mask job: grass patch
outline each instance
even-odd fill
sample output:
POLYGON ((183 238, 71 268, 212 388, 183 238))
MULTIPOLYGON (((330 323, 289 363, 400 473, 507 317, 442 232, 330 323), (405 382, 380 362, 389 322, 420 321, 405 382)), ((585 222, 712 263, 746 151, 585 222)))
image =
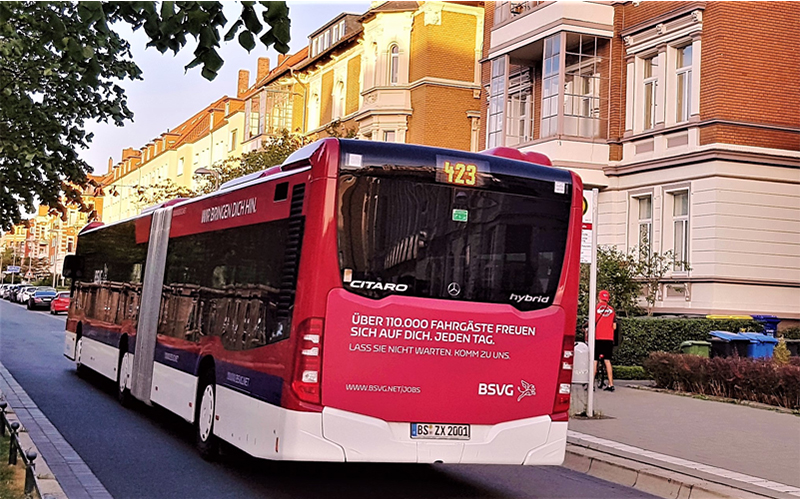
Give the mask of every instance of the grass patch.
POLYGON ((7 465, 10 445, 10 437, 7 435, 0 437, 0 498, 5 499, 17 499, 24 498, 25 469, 20 457, 15 467, 7 465))

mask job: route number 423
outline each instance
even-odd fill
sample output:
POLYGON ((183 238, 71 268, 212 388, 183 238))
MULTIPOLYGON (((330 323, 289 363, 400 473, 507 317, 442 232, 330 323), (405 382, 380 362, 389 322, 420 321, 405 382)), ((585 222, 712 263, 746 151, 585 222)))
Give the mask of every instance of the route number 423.
POLYGON ((467 164, 459 162, 455 163, 448 161, 444 161, 443 170, 447 177, 447 182, 453 184, 471 186, 475 186, 477 181, 477 166, 473 164, 467 164))

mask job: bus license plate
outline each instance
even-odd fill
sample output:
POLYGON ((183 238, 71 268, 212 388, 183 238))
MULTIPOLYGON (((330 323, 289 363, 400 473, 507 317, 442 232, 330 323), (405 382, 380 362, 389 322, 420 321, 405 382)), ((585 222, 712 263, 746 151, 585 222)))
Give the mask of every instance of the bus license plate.
POLYGON ((466 424, 444 424, 422 423, 411 423, 411 439, 432 439, 455 440, 470 440, 470 425, 466 424))

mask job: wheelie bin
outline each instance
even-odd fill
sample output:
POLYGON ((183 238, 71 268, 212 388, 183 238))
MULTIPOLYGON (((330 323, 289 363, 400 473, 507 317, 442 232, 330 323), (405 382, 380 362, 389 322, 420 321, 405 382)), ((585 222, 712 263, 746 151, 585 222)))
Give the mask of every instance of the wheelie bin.
POLYGON ((778 340, 772 336, 759 333, 747 332, 743 332, 738 335, 746 337, 754 341, 748 345, 748 357, 755 358, 772 358, 774 349, 778 342, 778 340))
POLYGON ((690 354, 708 358, 712 344, 710 342, 702 341, 684 341, 680 346, 681 352, 684 354, 690 354))
POLYGON ((710 339, 711 345, 711 357, 730 357, 732 356, 747 357, 750 344, 758 342, 747 337, 744 337, 739 334, 725 331, 712 331, 708 334, 713 338, 710 339))

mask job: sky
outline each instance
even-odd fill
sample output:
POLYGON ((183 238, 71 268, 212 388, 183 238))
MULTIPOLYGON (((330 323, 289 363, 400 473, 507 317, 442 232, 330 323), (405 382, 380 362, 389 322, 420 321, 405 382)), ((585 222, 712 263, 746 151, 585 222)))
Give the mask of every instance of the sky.
MULTIPOLYGON (((235 96, 239 69, 245 69, 250 71, 250 85, 254 83, 258 57, 269 57, 272 69, 277 65, 278 53, 273 49, 266 50, 257 39, 257 48, 248 54, 235 39, 230 42, 222 42, 218 50, 225 63, 214 81, 210 82, 201 76, 199 66, 185 72, 184 67, 193 59, 194 41, 191 37, 183 50, 174 57, 171 51, 162 54, 153 48, 145 48, 148 39, 141 29, 134 33, 124 22, 113 26, 130 43, 133 59, 143 72, 143 80, 125 80, 119 84, 126 90, 128 106, 134 113, 133 122, 127 121, 122 128, 109 123, 86 122, 86 130, 94 133, 94 138, 88 149, 80 151, 81 158, 94 168, 94 175, 107 173, 109 156, 116 163, 121 160, 121 150, 128 147, 138 149, 167 130, 174 128, 222 96, 235 96)), ((370 1, 350 2, 318 1, 289 1, 291 28, 290 55, 307 45, 307 36, 343 12, 362 14, 370 8, 370 1)), ((224 2, 228 25, 220 31, 222 36, 237 18, 241 9, 238 2, 224 2)))

